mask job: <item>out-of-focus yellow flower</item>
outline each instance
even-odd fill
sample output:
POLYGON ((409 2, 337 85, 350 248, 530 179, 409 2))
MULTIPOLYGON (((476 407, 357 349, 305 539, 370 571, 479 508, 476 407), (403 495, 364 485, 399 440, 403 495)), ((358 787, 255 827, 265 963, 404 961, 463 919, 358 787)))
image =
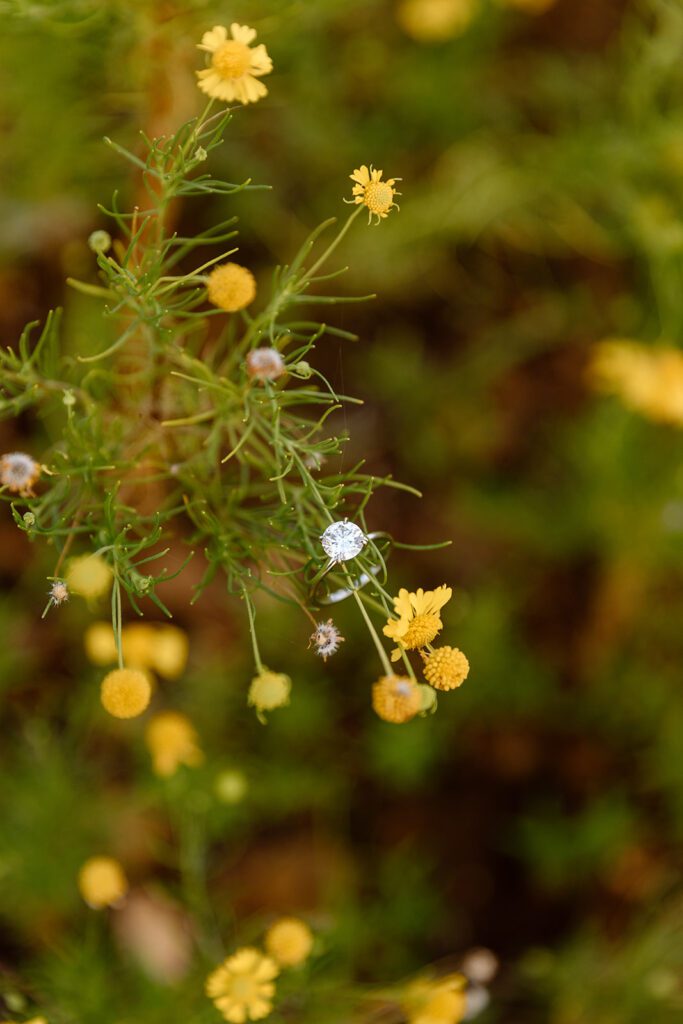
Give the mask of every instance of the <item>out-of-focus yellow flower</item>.
POLYGON ((279 972, 277 964, 269 957, 263 956, 256 948, 244 947, 228 958, 209 976, 206 982, 206 993, 226 1019, 233 1024, 243 1024, 248 1020, 261 1020, 272 1011, 272 1000, 275 993, 274 980, 279 972))
POLYGON ((112 716, 123 719, 133 718, 143 713, 150 701, 151 695, 151 686, 148 678, 141 670, 124 668, 113 670, 106 675, 101 686, 101 702, 104 707, 112 716))
POLYGON ((84 646, 87 657, 94 665, 103 666, 114 663, 118 659, 114 634, 111 624, 107 622, 99 621, 90 625, 86 630, 84 637, 84 646))
POLYGON ((292 917, 285 917, 274 923, 265 935, 265 947, 268 954, 283 967, 291 967, 300 965, 309 957, 313 944, 313 934, 307 924, 299 919, 292 917))
MULTIPOLYGON (((189 646, 187 635, 178 627, 168 624, 146 623, 133 623, 122 627, 122 650, 125 663, 131 667, 143 669, 152 669, 167 678, 177 678, 184 671, 187 661, 189 646)), ((86 631, 84 640, 87 657, 96 665, 110 665, 118 659, 114 634, 111 624, 104 622, 95 622, 86 631)))
POLYGON ((251 682, 248 697, 248 703, 256 708, 258 712, 269 711, 288 704, 291 690, 291 680, 287 675, 270 671, 264 668, 251 682))
POLYGON ((393 186, 398 179, 392 178, 385 181, 381 180, 384 171, 363 165, 359 168, 354 170, 350 177, 355 183, 352 189, 353 199, 344 201, 356 204, 364 204, 369 210, 368 222, 371 223, 373 214, 377 219, 377 223, 388 216, 389 211, 393 208, 400 209, 394 201, 394 197, 399 194, 393 186))
POLYGON ((225 770, 218 775, 214 784, 214 790, 219 800, 227 804, 237 804, 243 800, 248 790, 248 780, 242 772, 235 770, 225 770))
POLYGON ((556 0, 497 0, 502 6, 511 7, 532 15, 544 13, 556 4, 556 0))
POLYGON ((121 633, 122 653, 125 664, 133 668, 150 668, 153 661, 157 630, 152 624, 144 622, 134 622, 123 627, 121 633))
POLYGON ((98 856, 89 859, 82 865, 78 877, 78 886, 81 894, 86 903, 94 909, 99 909, 116 904, 121 900, 128 890, 128 884, 123 868, 117 860, 106 856, 98 856))
POLYGON ((418 979, 407 987, 402 1003, 409 1024, 458 1024, 463 1018, 466 1009, 465 978, 459 974, 453 974, 438 980, 418 979))
POLYGON ((450 587, 443 585, 432 591, 425 591, 421 588, 413 593, 402 588, 397 597, 393 599, 394 609, 399 619, 389 619, 383 630, 384 635, 395 641, 399 645, 392 653, 392 661, 396 661, 401 655, 401 650, 412 650, 424 647, 433 641, 443 627, 439 611, 451 599, 452 591, 450 587))
POLYGON ((444 646, 434 650, 428 654, 422 653, 424 664, 424 675, 430 685, 439 690, 446 691, 459 687, 468 676, 470 666, 467 658, 459 649, 448 646, 444 646))
POLYGON ((214 305, 227 312, 236 312, 245 308, 252 303, 256 295, 256 282, 252 273, 246 268, 238 264, 230 262, 215 267, 208 276, 207 291, 209 301, 214 305))
POLYGON ((683 426, 683 351, 669 346, 644 346, 630 340, 608 339, 596 345, 589 369, 590 380, 596 389, 617 395, 627 407, 652 420, 677 426, 683 426))
POLYGON ((467 30, 480 6, 480 0, 404 0, 397 8, 396 17, 399 25, 407 35, 419 42, 427 43, 444 41, 461 34, 467 30))
POLYGON ((392 675, 382 677, 372 687, 372 705, 377 715, 385 721, 395 724, 401 724, 410 720, 422 710, 422 695, 420 687, 410 678, 392 675))
POLYGON ((217 26, 204 34, 198 48, 211 55, 210 67, 197 72, 199 88, 209 96, 229 103, 236 100, 244 104, 257 101, 267 95, 268 90, 259 78, 271 72, 273 66, 264 44, 250 47, 257 34, 254 29, 233 22, 229 30, 223 26, 217 26))
POLYGON ((41 471, 41 466, 28 454, 21 452, 13 452, 0 455, 0 485, 12 493, 18 494, 22 497, 33 496, 33 485, 38 481, 41 471))
POLYGON ((167 679, 174 679, 182 675, 187 663, 189 648, 189 643, 186 633, 180 628, 170 624, 162 624, 156 628, 151 658, 148 665, 167 679))
POLYGON ((170 711, 157 714, 148 723, 145 734, 145 741, 152 757, 154 771, 159 776, 168 777, 174 774, 180 765, 191 767, 201 764, 204 759, 195 728, 186 716, 177 712, 170 711))
MULTIPOLYGON (((24 1024, 47 1024, 47 1021, 45 1017, 39 1016, 41 1017, 35 1017, 22 1023, 24 1024)), ((17 1024, 17 1022, 9 1021, 3 1021, 5 1022, 0 1022, 0 1024, 17 1024)))
POLYGON ((102 556, 95 554, 80 556, 71 560, 66 573, 66 582, 70 591, 88 599, 95 599, 109 592, 112 582, 113 574, 110 566, 102 556))

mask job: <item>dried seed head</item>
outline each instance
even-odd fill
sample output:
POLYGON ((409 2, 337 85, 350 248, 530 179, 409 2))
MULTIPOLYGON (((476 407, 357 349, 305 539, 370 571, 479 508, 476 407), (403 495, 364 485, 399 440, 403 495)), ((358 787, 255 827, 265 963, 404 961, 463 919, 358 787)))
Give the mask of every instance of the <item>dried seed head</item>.
POLYGON ((278 379, 285 371, 284 359, 278 350, 268 347, 262 347, 251 350, 247 355, 246 360, 247 372, 252 379, 264 381, 278 379))
POLYGON ((325 660, 337 652, 340 643, 345 641, 331 618, 325 622, 316 624, 316 627, 309 640, 309 647, 313 645, 317 654, 325 660))

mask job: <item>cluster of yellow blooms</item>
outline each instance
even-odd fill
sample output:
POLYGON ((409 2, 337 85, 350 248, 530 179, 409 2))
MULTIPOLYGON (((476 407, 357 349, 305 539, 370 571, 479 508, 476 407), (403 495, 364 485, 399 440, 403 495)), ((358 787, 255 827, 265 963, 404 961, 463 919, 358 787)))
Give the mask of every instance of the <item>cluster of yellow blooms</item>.
MULTIPOLYGON (((431 645, 442 629, 441 610, 452 596, 451 588, 443 585, 432 591, 425 591, 421 588, 414 593, 402 588, 393 600, 394 609, 398 617, 389 619, 383 629, 384 634, 397 644, 390 659, 395 662, 408 651, 420 650, 425 678, 435 690, 447 691, 457 688, 464 682, 469 672, 469 661, 459 649, 448 646, 435 648, 431 645)), ((373 687, 372 703, 377 714, 386 721, 398 724, 408 721, 421 711, 429 707, 431 702, 425 703, 424 690, 410 677, 386 674, 373 687)))
POLYGON ((206 992, 225 1019, 233 1024, 260 1020, 271 1014, 276 988, 276 979, 282 969, 297 967, 307 960, 313 948, 313 934, 306 923, 296 918, 288 917, 279 920, 267 931, 264 942, 266 954, 255 947, 243 947, 227 958, 207 977, 206 992))
POLYGON ((628 408, 651 420, 676 426, 683 426, 683 351, 670 346, 645 346, 631 340, 619 339, 608 339, 595 346, 589 368, 590 381, 596 389, 617 395, 628 408))

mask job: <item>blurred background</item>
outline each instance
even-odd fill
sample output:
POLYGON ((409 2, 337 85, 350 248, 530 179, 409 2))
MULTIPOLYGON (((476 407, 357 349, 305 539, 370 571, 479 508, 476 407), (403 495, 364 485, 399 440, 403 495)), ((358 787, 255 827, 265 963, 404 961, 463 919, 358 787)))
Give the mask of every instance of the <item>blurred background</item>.
MULTIPOLYGON (((140 725, 104 720, 98 702, 99 671, 85 657, 83 632, 106 613, 76 598, 41 622, 50 555, 16 531, 6 506, 0 521, 0 688, 0 992, 17 1020, 39 1005, 52 1023, 217 1021, 201 990, 206 966, 187 959, 188 920, 209 904, 228 946, 280 912, 305 915, 324 937, 326 971, 338 986, 392 984, 428 963, 455 965, 470 947, 488 946, 501 962, 482 1021, 504 1024, 665 1024, 683 1019, 683 416, 663 423, 595 390, 590 372, 596 344, 609 336, 677 347, 683 326, 683 5, 677 0, 244 0, 4 0, 0 5, 0 335, 5 346, 54 305, 64 305, 66 344, 98 327, 64 277, 94 277, 88 233, 110 226, 97 209, 116 189, 130 203, 136 182, 102 136, 135 149, 139 133, 168 134, 203 106, 194 81, 201 32, 234 20, 255 26, 275 61, 266 101, 236 114, 211 169, 220 177, 271 184, 272 190, 189 204, 177 214, 186 235, 235 212, 240 218, 240 256, 265 289, 274 263, 287 261, 312 225, 343 212, 352 168, 370 162, 402 180, 401 211, 372 229, 359 220, 340 253, 347 293, 377 291, 374 303, 340 307, 333 322, 360 335, 360 343, 326 339, 315 360, 335 386, 362 398, 333 424, 351 435, 343 466, 359 459, 422 490, 423 500, 393 491, 375 496, 368 522, 410 543, 453 542, 447 550, 394 556, 394 586, 454 586, 443 637, 470 657, 471 676, 460 690, 441 698, 437 715, 396 727, 377 720, 368 701, 377 666, 355 609, 341 606, 336 619, 347 642, 326 666, 307 649, 307 625, 287 608, 263 601, 258 610, 264 662, 293 676, 292 703, 261 726, 244 700, 253 665, 242 611, 215 589, 190 609, 195 563, 161 594, 190 640, 190 665, 180 680, 161 682, 160 704, 190 715, 207 760, 165 782, 153 776, 140 725), (84 907, 75 882, 82 861, 102 851, 124 862, 133 889, 127 910, 109 921, 84 907), (151 967, 143 952, 163 934, 172 949, 151 967)), ((1 450, 36 450, 43 426, 29 419, 1 425, 1 450)), ((320 996, 315 1020, 349 1021, 347 1004, 320 996)))

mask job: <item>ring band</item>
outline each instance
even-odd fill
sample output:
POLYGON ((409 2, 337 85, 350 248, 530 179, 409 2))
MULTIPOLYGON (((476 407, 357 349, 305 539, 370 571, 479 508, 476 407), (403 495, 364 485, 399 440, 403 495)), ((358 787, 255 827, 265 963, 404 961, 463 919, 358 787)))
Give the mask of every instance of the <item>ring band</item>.
MULTIPOLYGON (((311 582, 310 586, 309 599, 312 604, 331 604, 338 603, 349 597, 356 591, 361 589, 370 582, 374 575, 379 573, 381 566, 377 565, 372 567, 369 572, 363 572, 358 576, 353 585, 332 591, 323 598, 317 598, 317 593, 324 578, 338 565, 343 563, 331 559, 320 569, 311 582)), ((386 538, 391 543, 393 539, 390 534, 384 531, 375 531, 366 535, 367 541, 373 541, 380 538, 386 538)))

